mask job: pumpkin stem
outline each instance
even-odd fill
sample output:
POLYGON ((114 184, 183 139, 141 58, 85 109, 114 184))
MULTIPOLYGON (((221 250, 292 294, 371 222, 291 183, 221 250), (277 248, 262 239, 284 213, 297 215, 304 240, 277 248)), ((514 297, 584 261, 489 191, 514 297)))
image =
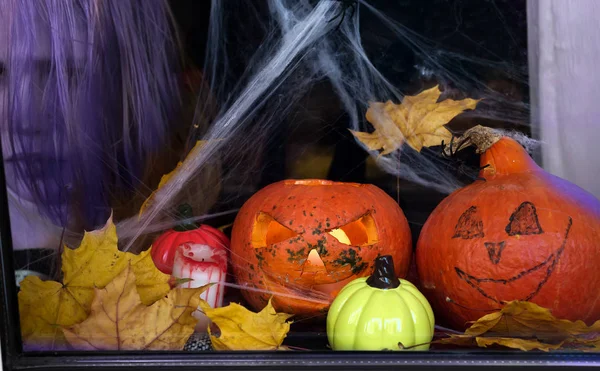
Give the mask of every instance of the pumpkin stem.
POLYGON ((491 128, 479 125, 467 130, 466 132, 455 141, 452 141, 449 145, 444 148, 444 153, 449 156, 467 147, 472 146, 476 146, 476 153, 480 154, 485 152, 503 137, 499 132, 491 128))
POLYGON ((390 289, 397 288, 400 284, 400 280, 395 276, 394 268, 393 259, 391 255, 379 256, 375 261, 375 266, 374 273, 365 281, 369 286, 380 289, 390 289))
POLYGON ((188 231, 196 229, 200 227, 194 222, 190 220, 193 216, 193 211, 192 207, 188 204, 183 204, 178 206, 176 216, 177 220, 182 221, 178 225, 173 228, 173 230, 180 232, 188 231))
POLYGON ((476 153, 481 154, 480 161, 480 170, 478 180, 490 180, 497 176, 538 170, 540 169, 520 143, 508 136, 505 136, 497 130, 479 125, 468 130, 456 141, 452 141, 450 145, 444 148, 444 154, 452 153, 473 145, 476 147, 476 153))

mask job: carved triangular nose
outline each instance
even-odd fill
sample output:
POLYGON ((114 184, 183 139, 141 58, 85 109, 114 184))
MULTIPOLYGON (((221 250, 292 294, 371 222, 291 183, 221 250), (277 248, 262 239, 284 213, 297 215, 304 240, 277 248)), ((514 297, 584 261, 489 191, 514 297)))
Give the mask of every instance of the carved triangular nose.
POLYGON ((304 263, 302 267, 302 274, 307 273, 315 273, 323 271, 325 267, 324 263, 321 258, 316 249, 312 249, 309 253, 307 260, 304 263))
POLYGON ((487 250, 490 259, 493 264, 498 264, 500 260, 501 256, 501 254, 505 246, 505 241, 500 241, 502 242, 484 242, 485 247, 487 250))

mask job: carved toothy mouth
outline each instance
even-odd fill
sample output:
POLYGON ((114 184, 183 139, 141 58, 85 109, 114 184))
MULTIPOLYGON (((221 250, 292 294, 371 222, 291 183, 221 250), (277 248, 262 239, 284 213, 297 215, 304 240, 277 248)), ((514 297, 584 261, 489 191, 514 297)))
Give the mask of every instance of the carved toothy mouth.
POLYGON ((459 277, 477 291, 483 296, 497 303, 502 304, 514 300, 521 300, 526 301, 530 300, 537 295, 550 278, 564 251, 569 232, 572 225, 572 218, 570 217, 563 240, 560 248, 550 255, 542 262, 529 269, 524 270, 509 278, 502 278, 476 277, 467 273, 461 269, 455 266, 455 271, 459 277), (522 298, 515 298, 514 294, 517 284, 520 292, 525 284, 531 286, 531 290, 522 298), (521 280, 526 277, 530 278, 526 284, 521 280), (532 278, 538 276, 537 280, 532 278))

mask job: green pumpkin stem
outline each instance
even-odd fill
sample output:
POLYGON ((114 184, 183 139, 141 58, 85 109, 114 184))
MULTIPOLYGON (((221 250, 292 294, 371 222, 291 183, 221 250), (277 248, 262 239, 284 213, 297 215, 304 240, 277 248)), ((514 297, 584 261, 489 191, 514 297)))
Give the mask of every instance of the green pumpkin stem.
POLYGON ((379 256, 375 261, 375 265, 374 272, 366 281, 369 286, 380 289, 392 289, 397 288, 400 284, 400 280, 395 276, 394 268, 393 259, 391 255, 379 256))
POLYGON ((193 230, 200 227, 194 222, 190 220, 193 216, 193 211, 192 207, 188 204, 183 204, 178 206, 177 210, 176 219, 182 221, 178 225, 173 228, 173 230, 180 232, 188 231, 193 230))

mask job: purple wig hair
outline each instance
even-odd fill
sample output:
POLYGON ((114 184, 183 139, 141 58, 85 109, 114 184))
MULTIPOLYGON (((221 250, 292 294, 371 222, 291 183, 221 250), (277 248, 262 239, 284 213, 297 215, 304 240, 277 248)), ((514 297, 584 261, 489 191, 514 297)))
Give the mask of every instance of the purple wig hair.
POLYGON ((28 192, 39 206, 41 211, 59 225, 65 226, 68 218, 76 217, 87 230, 105 222, 110 212, 112 199, 117 193, 122 197, 130 197, 162 149, 167 146, 180 114, 179 75, 180 61, 172 17, 167 3, 163 0, 6 0, 12 2, 13 11, 10 16, 9 47, 6 76, 9 86, 7 108, 8 138, 3 138, 3 143, 13 155, 7 160, 14 162, 14 176, 22 192, 28 192), (40 41, 46 42, 49 53, 40 53, 40 41))

